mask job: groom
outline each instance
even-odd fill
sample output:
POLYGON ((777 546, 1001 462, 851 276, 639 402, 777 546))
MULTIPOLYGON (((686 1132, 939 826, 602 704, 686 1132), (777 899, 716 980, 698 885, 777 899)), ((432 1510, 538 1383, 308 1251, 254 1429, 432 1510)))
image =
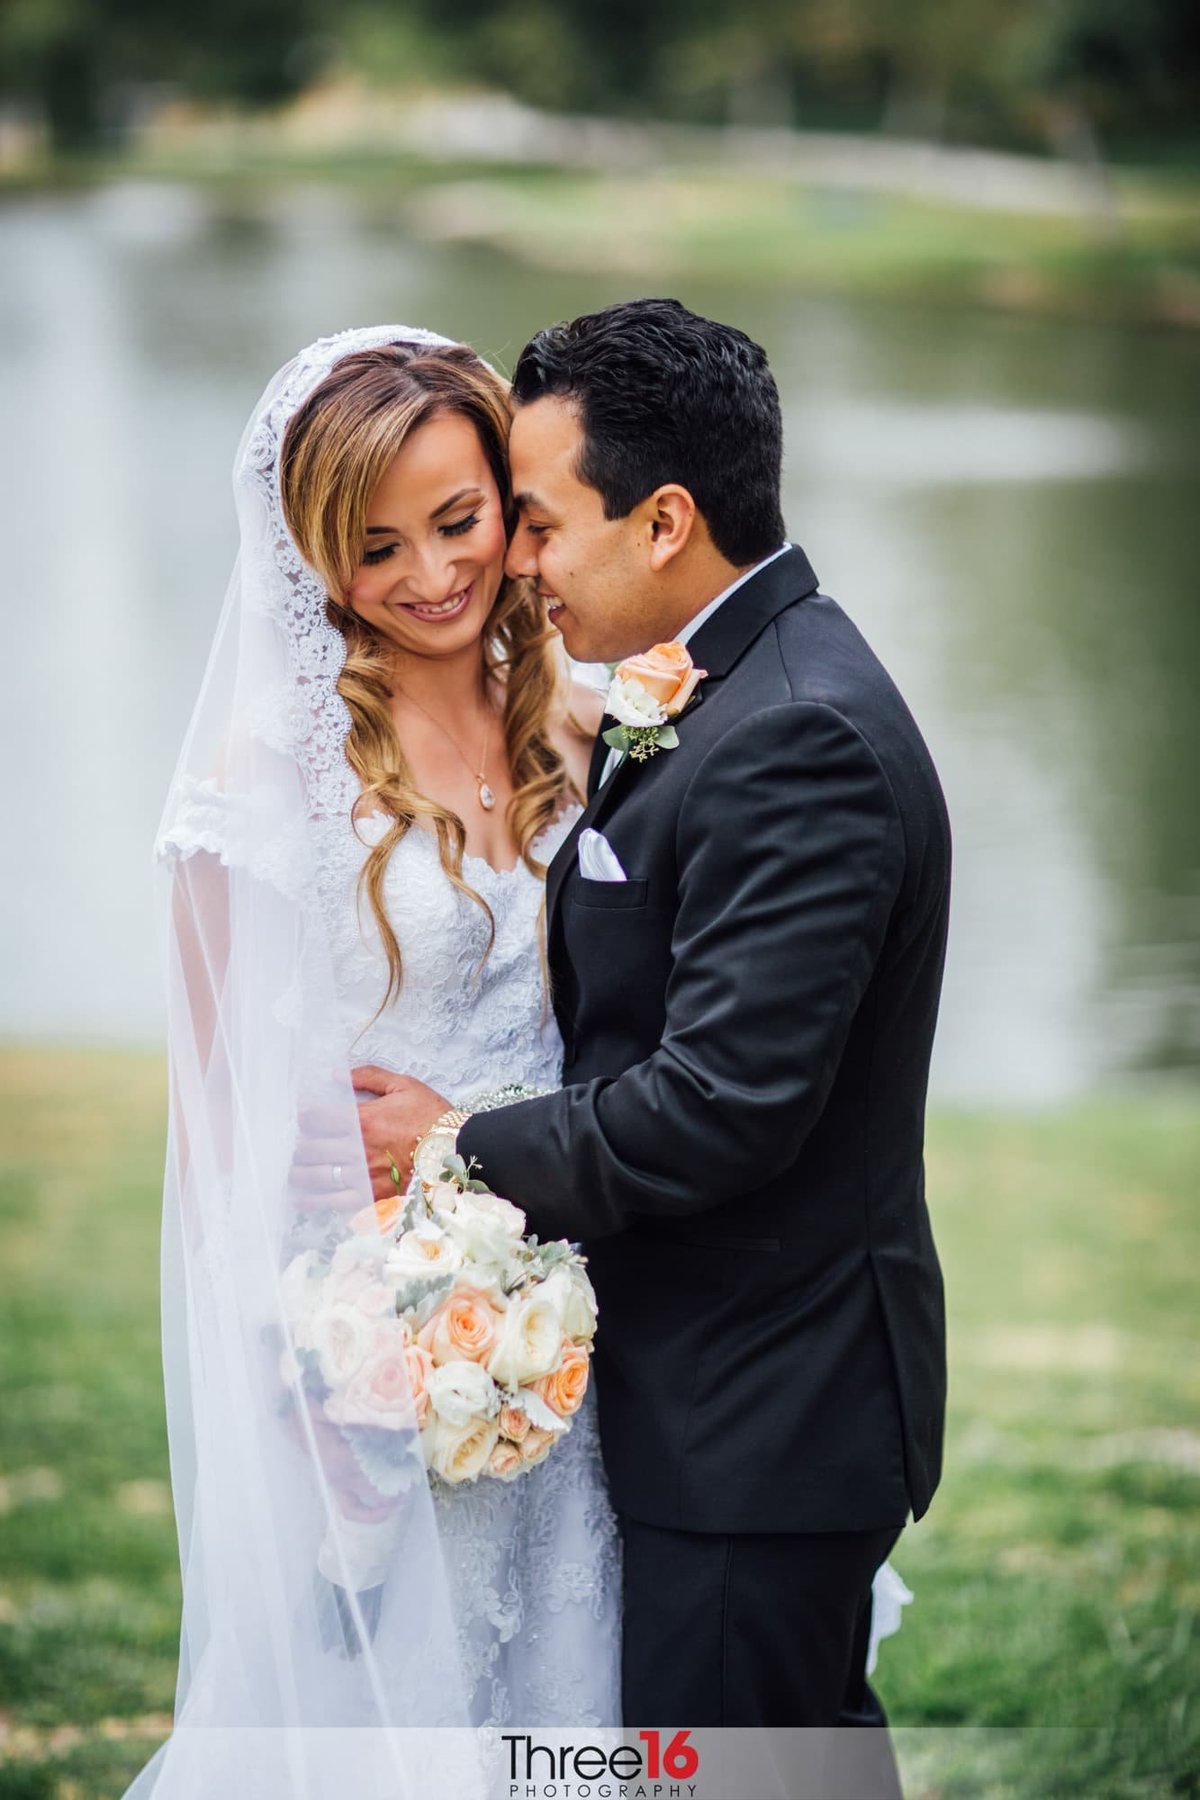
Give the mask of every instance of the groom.
MULTIPOLYGON (((889 676, 786 534, 780 508, 781 422, 777 391, 762 350, 744 335, 662 298, 625 303, 537 334, 517 363, 511 453, 518 517, 508 572, 533 578, 573 658, 612 663, 656 643, 684 644, 702 677, 664 744, 643 759, 596 744, 586 811, 549 869, 546 915, 555 1009, 566 1047, 562 1091, 441 1125, 492 1188, 522 1205, 540 1236, 583 1240, 600 1306, 595 1368, 605 1466, 624 1538, 623 1693, 626 1726, 801 1726, 884 1723, 864 1676, 872 1578, 908 1518, 925 1512, 940 1474, 945 1383, 942 1284, 923 1193, 923 1111, 946 937, 951 842, 942 794, 925 742, 889 676)), ((379 1136, 428 1131, 446 1102, 414 1081, 396 1080, 379 1136)))

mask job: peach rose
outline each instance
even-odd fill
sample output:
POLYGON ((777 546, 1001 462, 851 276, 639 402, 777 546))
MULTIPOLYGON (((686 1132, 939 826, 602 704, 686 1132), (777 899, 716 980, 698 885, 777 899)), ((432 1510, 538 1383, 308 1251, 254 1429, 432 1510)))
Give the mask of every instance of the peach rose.
POLYGON ((501 1315, 475 1290, 460 1283, 454 1287, 446 1299, 418 1333, 417 1342, 429 1352, 437 1365, 458 1360, 485 1362, 496 1344, 501 1315))
POLYGON ((404 1428, 412 1422, 414 1410, 412 1402, 409 1367, 411 1348, 399 1344, 367 1359, 341 1392, 332 1394, 325 1402, 325 1414, 333 1423, 345 1426, 357 1425, 396 1430, 404 1428))
POLYGON ((414 1343, 414 1335, 408 1320, 394 1315, 376 1320, 372 1327, 368 1341, 368 1354, 380 1354, 390 1349, 406 1348, 414 1343))
POLYGON ((512 1480, 523 1468, 523 1459, 519 1446, 501 1436, 493 1448, 488 1463, 488 1474, 503 1480, 512 1480))
POLYGON ((551 1446, 559 1434, 539 1427, 531 1427, 520 1446, 520 1450, 523 1462, 528 1465, 534 1465, 541 1462, 548 1454, 551 1446))
POLYGON ((388 1234, 394 1228, 404 1204, 404 1196, 397 1193, 376 1201, 355 1213, 350 1219, 350 1229, 359 1235, 388 1234))
POLYGON ((561 1359, 557 1367, 532 1385, 533 1391, 538 1394, 555 1413, 565 1418, 576 1412, 581 1404, 588 1385, 589 1373, 589 1357, 587 1351, 574 1344, 569 1337, 564 1337, 561 1359))
POLYGON ((499 1415, 499 1426, 504 1437, 519 1445, 524 1439, 531 1428, 531 1423, 524 1409, 507 1402, 501 1408, 499 1415))
POLYGON ((423 1348, 415 1344, 409 1344, 405 1350, 407 1369, 415 1419, 418 1430, 424 1430, 428 1419, 430 1404, 428 1390, 428 1382, 434 1367, 432 1359, 423 1348))
POLYGON ((616 673, 618 680, 636 680, 664 710, 668 719, 676 716, 683 710, 699 682, 708 672, 704 670, 697 670, 686 647, 678 643, 660 643, 644 653, 628 658, 618 666, 616 673))

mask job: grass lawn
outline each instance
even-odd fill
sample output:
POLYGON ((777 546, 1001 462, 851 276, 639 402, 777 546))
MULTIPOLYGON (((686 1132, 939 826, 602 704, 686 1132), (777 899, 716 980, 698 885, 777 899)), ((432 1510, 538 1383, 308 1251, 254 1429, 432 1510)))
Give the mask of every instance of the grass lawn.
MULTIPOLYGON (((910 1800, 1139 1800, 1200 1795, 1200 1366, 1196 1348, 1196 1271, 1200 1263, 1200 1104, 1183 1099, 1123 1099, 1042 1117, 938 1115, 930 1122, 929 1185, 951 1302, 951 1431, 946 1479, 928 1519, 905 1535, 895 1560, 918 1596, 900 1638, 884 1646, 877 1684, 898 1729, 910 1800)), ((7 1049, 0 1064, 0 1800, 104 1800, 118 1795, 170 1726, 179 1596, 158 1365, 157 1238, 165 1088, 157 1055, 7 1049)))

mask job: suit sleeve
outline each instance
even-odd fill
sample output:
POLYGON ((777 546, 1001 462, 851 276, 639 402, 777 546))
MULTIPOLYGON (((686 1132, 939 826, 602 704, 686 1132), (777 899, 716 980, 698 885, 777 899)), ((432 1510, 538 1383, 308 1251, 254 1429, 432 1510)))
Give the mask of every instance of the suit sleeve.
POLYGON ((544 1237, 593 1238, 621 1231, 638 1216, 664 1218, 702 1212, 767 1181, 794 1162, 824 1105, 853 1020, 879 956, 905 867, 903 830, 891 789, 872 749, 850 723, 828 706, 798 701, 752 714, 726 733, 707 755, 687 790, 677 823, 679 895, 662 1043, 651 1055, 616 1078, 599 1079, 470 1119, 459 1134, 459 1150, 477 1159, 488 1185, 526 1208, 531 1227, 544 1237))

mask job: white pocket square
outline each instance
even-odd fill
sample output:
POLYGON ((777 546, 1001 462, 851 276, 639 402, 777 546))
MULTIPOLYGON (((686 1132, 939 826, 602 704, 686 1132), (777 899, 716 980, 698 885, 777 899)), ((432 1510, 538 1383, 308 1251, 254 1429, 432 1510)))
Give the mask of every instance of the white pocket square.
POLYGON ((580 874, 587 879, 611 882, 623 882, 628 879, 626 873, 612 848, 601 833, 591 828, 586 828, 581 834, 578 841, 578 857, 580 874))

